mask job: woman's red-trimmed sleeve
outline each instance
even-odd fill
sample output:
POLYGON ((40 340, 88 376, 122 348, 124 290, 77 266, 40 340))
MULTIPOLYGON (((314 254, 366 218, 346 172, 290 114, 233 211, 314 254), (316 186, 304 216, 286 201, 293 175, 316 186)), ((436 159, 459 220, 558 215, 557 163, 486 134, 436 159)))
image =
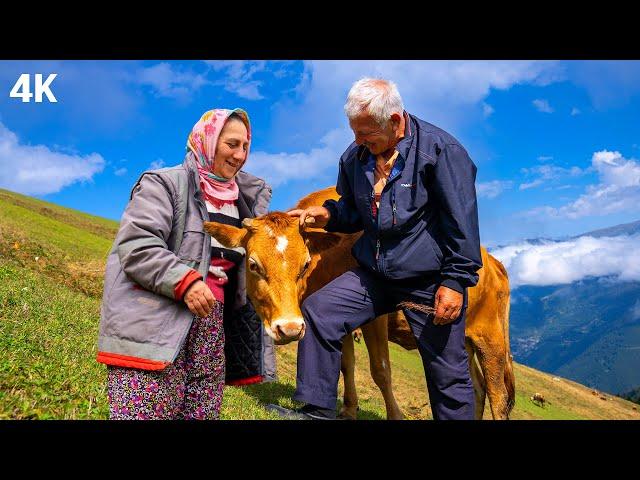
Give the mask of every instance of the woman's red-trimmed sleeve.
POLYGON ((176 300, 180 301, 183 297, 188 288, 196 281, 202 279, 202 275, 197 271, 192 269, 184 275, 182 279, 179 281, 174 290, 174 296, 176 300))

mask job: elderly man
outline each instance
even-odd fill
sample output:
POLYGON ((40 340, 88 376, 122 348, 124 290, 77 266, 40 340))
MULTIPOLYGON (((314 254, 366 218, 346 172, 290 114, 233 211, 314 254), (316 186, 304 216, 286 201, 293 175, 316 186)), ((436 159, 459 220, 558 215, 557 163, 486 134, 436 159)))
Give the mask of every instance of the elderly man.
POLYGON ((306 209, 289 211, 290 215, 299 216, 301 226, 307 217, 314 217, 315 225, 331 232, 364 232, 351 251, 360 265, 335 279, 305 300, 302 310, 307 325, 306 334, 298 345, 297 388, 293 398, 306 404, 296 411, 271 406, 288 418, 331 419, 336 417, 337 385, 340 372, 342 337, 381 314, 396 311, 400 302, 407 301, 435 307, 435 315, 409 310, 404 313, 416 338, 424 369, 434 419, 474 419, 474 395, 465 343, 466 288, 476 285, 481 264, 475 185, 476 167, 458 141, 445 131, 406 112, 395 84, 386 80, 366 78, 355 82, 348 95, 345 111, 356 139, 340 158, 337 190, 342 198, 306 209))

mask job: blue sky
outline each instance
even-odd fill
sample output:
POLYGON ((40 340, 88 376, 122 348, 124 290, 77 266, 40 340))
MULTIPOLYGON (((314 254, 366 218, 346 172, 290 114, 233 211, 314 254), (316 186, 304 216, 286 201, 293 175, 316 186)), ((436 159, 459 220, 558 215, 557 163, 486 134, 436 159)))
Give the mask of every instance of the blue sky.
POLYGON ((338 158, 352 139, 342 108, 351 83, 364 76, 380 76, 396 81, 408 111, 450 132, 466 147, 478 168, 477 186, 482 243, 488 246, 503 245, 534 237, 561 237, 640 219, 640 61, 154 61, 0 61, 0 149, 0 187, 118 221, 126 205, 131 188, 142 171, 157 166, 170 166, 182 162, 187 135, 202 113, 208 109, 242 107, 250 113, 253 129, 252 151, 245 169, 266 179, 274 186, 272 210, 287 210, 306 194, 335 183, 338 158), (8 94, 21 73, 58 73, 50 87, 59 102, 24 103, 8 94))

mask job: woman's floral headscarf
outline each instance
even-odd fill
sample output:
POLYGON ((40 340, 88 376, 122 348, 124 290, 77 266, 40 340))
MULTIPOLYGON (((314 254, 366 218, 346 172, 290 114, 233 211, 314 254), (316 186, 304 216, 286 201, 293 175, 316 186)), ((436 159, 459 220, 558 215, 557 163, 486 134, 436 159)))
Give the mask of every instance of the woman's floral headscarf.
MULTIPOLYGON (((196 159, 200 178, 200 185, 206 199, 213 203, 238 199, 238 188, 234 177, 226 181, 222 181, 213 174, 212 170, 218 139, 224 125, 231 114, 236 113, 246 126, 249 143, 251 139, 251 132, 248 114, 243 109, 214 109, 204 113, 200 119, 194 126, 187 140, 187 150, 193 153, 196 159)), ((249 151, 247 150, 246 162, 249 151)))

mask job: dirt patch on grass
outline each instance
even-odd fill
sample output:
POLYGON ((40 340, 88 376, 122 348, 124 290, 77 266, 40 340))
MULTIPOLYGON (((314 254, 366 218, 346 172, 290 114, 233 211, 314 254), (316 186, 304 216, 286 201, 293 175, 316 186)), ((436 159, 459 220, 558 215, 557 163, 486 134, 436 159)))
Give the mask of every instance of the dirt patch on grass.
POLYGON ((31 240, 23 234, 3 226, 0 230, 0 257, 13 264, 44 275, 60 284, 67 286, 88 296, 98 298, 102 296, 104 278, 105 261, 92 260, 84 261, 71 260, 68 255, 52 246, 46 248, 42 245, 31 240))

